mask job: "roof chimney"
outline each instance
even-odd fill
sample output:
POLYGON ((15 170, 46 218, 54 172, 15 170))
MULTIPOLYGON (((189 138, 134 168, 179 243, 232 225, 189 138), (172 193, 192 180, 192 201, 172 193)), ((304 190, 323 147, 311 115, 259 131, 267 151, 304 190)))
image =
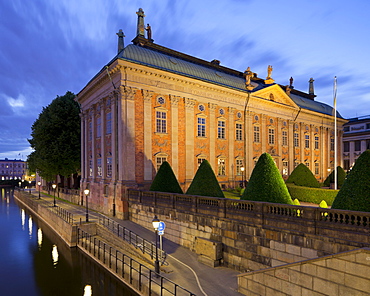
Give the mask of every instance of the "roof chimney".
POLYGON ((118 53, 120 53, 124 48, 124 39, 123 39, 125 36, 121 28, 118 33, 116 33, 118 37, 118 53))
POLYGON ((309 81, 309 95, 314 95, 314 83, 313 85, 314 79, 311 77, 309 81))

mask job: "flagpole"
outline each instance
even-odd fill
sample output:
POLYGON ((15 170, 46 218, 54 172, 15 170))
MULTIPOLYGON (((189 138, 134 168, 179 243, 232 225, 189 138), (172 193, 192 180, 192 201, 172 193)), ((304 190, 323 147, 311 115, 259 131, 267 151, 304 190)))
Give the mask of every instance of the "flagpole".
POLYGON ((337 86, 337 78, 335 75, 334 80, 334 154, 334 189, 337 190, 337 147, 337 117, 336 104, 337 86))

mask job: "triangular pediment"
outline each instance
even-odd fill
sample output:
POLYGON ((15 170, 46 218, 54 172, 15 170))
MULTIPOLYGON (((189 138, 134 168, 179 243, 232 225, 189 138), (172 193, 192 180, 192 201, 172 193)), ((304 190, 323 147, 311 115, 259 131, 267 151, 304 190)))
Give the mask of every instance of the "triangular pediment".
POLYGON ((257 98, 263 99, 280 104, 287 106, 292 106, 290 107, 298 108, 298 106, 289 96, 279 85, 275 84, 260 90, 253 92, 253 96, 257 98))

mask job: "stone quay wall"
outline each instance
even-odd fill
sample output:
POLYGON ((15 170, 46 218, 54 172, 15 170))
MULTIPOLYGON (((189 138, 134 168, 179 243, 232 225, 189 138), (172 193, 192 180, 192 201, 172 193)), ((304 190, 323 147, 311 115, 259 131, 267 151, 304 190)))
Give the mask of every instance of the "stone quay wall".
POLYGON ((69 247, 73 247, 77 246, 77 229, 78 227, 75 223, 74 225, 69 223, 56 213, 56 209, 52 206, 46 207, 39 202, 35 201, 34 197, 32 198, 30 194, 20 191, 14 191, 14 196, 18 201, 24 205, 57 233, 58 233, 65 242, 69 247))
POLYGON ((202 259, 203 264, 207 262, 213 266, 222 265, 242 271, 253 271, 308 259, 316 258, 365 247, 370 247, 370 213, 366 213, 298 206, 228 199, 142 191, 130 189, 127 196, 129 216, 130 220, 151 230, 154 215, 166 223, 165 238, 184 246, 198 253, 202 259), (209 240, 208 253, 213 247, 215 251, 208 254, 198 247, 199 238, 204 239, 203 243, 209 240), (219 257, 220 247, 220 243, 223 251, 219 257))
POLYGON ((370 248, 364 248, 322 257, 258 271, 242 274, 238 276, 238 282, 239 292, 245 295, 252 296, 263 296, 268 295, 279 296, 302 295, 312 296, 327 295, 351 295, 362 296, 369 295, 370 287, 370 248))

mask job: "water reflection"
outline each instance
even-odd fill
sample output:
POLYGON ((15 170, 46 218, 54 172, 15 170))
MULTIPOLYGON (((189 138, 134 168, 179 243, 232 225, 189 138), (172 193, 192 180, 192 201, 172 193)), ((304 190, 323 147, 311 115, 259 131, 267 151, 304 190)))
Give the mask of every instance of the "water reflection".
POLYGON ((76 248, 69 248, 60 237, 35 215, 31 216, 29 210, 19 209, 23 206, 14 200, 12 192, 0 190, 0 231, 2 239, 0 245, 0 284, 1 290, 0 295, 54 296, 111 296, 138 296, 98 264, 76 248))

